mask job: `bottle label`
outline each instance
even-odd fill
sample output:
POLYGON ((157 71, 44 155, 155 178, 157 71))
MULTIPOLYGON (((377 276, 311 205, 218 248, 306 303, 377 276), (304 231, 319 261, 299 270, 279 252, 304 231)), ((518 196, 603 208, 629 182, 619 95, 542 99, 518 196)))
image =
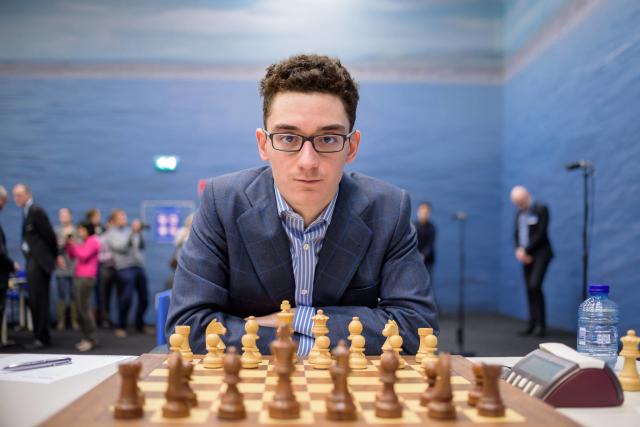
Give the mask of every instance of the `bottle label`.
POLYGON ((611 344, 611 337, 610 333, 603 333, 599 334, 596 334, 596 341, 598 345, 607 345, 611 344))
POLYGON ((586 345, 586 328, 584 327, 580 327, 579 330, 578 341, 579 339, 579 345, 586 345))

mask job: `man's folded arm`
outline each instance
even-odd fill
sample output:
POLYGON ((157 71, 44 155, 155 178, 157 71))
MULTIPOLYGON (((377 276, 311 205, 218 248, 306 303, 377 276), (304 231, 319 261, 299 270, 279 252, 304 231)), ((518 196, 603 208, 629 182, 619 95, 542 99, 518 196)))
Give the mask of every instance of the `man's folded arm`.
POLYGON ((380 354, 382 346, 386 338, 382 335, 382 331, 388 320, 392 319, 397 322, 403 341, 403 350, 409 354, 416 354, 419 344, 418 327, 432 327, 437 334, 439 330, 436 307, 428 273, 418 253, 415 228, 410 225, 410 202, 407 193, 403 192, 398 221, 386 254, 380 277, 379 300, 377 307, 351 306, 317 307, 324 310, 330 318, 327 325, 330 331, 329 336, 333 346, 341 339, 345 339, 349 336, 348 325, 354 316, 358 316, 363 325, 363 335, 366 341, 366 354, 380 354))
MULTIPOLYGON (((227 333, 222 338, 227 346, 234 345, 241 351, 241 339, 245 332, 244 327, 245 322, 243 318, 228 314, 230 310, 227 286, 229 273, 228 267, 226 237, 217 215, 213 195, 213 185, 209 183, 203 195, 201 208, 195 213, 190 236, 180 253, 175 276, 166 328, 167 337, 172 334, 176 325, 191 325, 190 343, 194 353, 202 354, 206 353, 205 331, 207 326, 213 319, 218 319, 227 329, 227 333)), ((263 353, 269 353, 268 346, 275 336, 273 328, 260 328, 259 333, 258 348, 263 353)))

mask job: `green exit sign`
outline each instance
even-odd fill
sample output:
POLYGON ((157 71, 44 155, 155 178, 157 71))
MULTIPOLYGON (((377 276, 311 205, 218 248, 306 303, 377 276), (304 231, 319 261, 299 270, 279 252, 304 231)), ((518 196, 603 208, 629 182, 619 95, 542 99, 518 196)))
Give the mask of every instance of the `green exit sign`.
POLYGON ((154 157, 154 165, 157 170, 163 172, 168 172, 175 171, 179 163, 179 159, 177 156, 169 155, 163 155, 154 157))

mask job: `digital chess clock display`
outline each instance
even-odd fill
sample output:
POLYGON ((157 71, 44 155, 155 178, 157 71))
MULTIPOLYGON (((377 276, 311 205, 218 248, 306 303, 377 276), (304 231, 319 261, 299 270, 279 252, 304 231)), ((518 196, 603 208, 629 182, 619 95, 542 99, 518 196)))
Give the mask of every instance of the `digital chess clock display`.
POLYGON ((519 368, 524 371, 544 382, 549 382, 560 372, 568 368, 566 367, 568 366, 555 363, 550 360, 534 356, 530 357, 523 361, 519 368))

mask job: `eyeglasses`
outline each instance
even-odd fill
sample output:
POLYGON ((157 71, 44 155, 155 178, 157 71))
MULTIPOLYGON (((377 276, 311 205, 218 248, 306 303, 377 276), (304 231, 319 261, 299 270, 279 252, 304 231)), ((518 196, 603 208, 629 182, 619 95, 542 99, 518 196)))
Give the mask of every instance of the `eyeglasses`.
POLYGON ((272 146, 275 150, 287 152, 299 152, 306 141, 310 141, 315 151, 319 153, 330 153, 339 152, 343 150, 345 142, 349 140, 351 136, 355 133, 355 130, 347 134, 333 134, 313 135, 309 137, 290 133, 271 133, 264 129, 263 130, 271 142, 272 146))

